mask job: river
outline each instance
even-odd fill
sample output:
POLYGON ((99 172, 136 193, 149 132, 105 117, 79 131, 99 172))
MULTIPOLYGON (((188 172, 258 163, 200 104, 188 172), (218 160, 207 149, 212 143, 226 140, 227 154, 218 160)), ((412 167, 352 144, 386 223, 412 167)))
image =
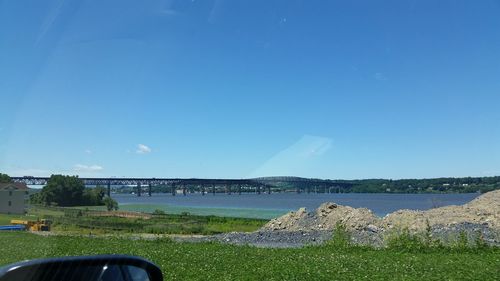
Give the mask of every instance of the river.
POLYGON ((112 196, 120 205, 120 209, 127 210, 152 212, 157 209, 172 213, 188 212, 193 214, 206 215, 216 215, 242 217, 271 218, 281 215, 289 211, 304 207, 311 211, 316 208, 323 202, 333 202, 358 208, 363 207, 371 209, 377 216, 383 216, 391 212, 401 209, 426 210, 432 208, 450 205, 458 205, 466 203, 480 195, 476 193, 458 194, 400 194, 378 193, 358 193, 326 194, 304 193, 300 194, 292 193, 255 194, 229 195, 220 193, 215 195, 208 194, 203 197, 200 193, 173 196, 169 194, 155 194, 138 197, 130 194, 113 194, 112 196))

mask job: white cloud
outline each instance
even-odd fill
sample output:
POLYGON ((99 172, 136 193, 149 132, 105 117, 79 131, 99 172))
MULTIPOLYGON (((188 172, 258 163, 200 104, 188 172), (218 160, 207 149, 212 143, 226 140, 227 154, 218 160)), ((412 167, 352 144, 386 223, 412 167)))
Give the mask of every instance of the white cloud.
POLYGON ((74 171, 79 172, 98 172, 103 170, 103 167, 98 165, 91 165, 75 164, 74 167, 74 171))
POLYGON ((87 154, 91 154, 93 152, 89 149, 86 149, 83 151, 87 154))
POLYGON ((151 152, 151 148, 143 144, 138 144, 137 148, 136 153, 141 154, 149 153, 151 152))

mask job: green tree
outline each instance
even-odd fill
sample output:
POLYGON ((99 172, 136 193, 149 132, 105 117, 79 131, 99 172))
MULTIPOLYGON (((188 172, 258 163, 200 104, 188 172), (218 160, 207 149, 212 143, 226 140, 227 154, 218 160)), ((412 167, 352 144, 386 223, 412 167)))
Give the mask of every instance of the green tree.
POLYGON ((39 199, 42 203, 46 205, 50 205, 54 204, 60 206, 76 206, 84 204, 84 193, 85 187, 83 181, 76 176, 52 175, 40 193, 39 199))
POLYGON ((44 202, 41 195, 41 192, 37 192, 39 193, 34 193, 29 196, 29 200, 31 204, 39 205, 40 204, 44 204, 44 202))
POLYGON ((9 183, 11 182, 11 178, 6 174, 0 173, 0 183, 9 183))
POLYGON ((118 204, 115 200, 110 197, 105 197, 103 201, 106 206, 107 210, 110 211, 114 210, 118 210, 118 204))
POLYGON ((106 191, 104 187, 100 186, 98 186, 94 188, 88 188, 84 190, 83 196, 83 200, 82 205, 90 205, 88 206, 102 205, 104 204, 103 199, 105 195, 106 191))

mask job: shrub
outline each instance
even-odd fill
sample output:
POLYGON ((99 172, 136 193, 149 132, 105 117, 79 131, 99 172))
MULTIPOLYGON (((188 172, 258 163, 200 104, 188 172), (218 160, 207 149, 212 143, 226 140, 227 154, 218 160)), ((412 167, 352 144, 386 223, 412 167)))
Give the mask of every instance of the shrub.
POLYGON ((459 234, 458 238, 454 246, 458 249, 461 250, 467 249, 469 247, 469 243, 468 238, 466 232, 462 231, 459 234))
POLYGON ((118 210, 118 204, 115 200, 110 197, 105 197, 103 201, 106 206, 107 210, 110 211, 114 210, 118 210))
POLYGON ((331 245, 337 248, 345 248, 350 246, 351 244, 351 236, 347 229, 345 225, 338 222, 335 227, 333 233, 332 238, 329 242, 329 245, 331 245))
POLYGON ((489 246, 484 239, 483 235, 481 231, 478 231, 476 234, 475 243, 475 247, 478 249, 484 249, 489 248, 489 246))
POLYGON ((394 235, 390 235, 387 241, 387 248, 404 252, 419 251, 428 248, 419 236, 410 234, 409 230, 406 228, 402 230, 402 232, 394 235))
POLYGON ((156 208, 152 214, 155 215, 164 215, 166 214, 163 210, 157 209, 156 208))

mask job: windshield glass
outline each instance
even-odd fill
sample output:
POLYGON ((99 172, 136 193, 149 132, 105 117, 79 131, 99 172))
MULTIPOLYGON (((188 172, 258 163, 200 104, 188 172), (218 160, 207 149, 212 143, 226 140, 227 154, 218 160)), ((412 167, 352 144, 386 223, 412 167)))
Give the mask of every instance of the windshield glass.
MULTIPOLYGON (((0 266, 23 259, 98 253, 134 254, 152 259, 165 271, 193 261, 184 257, 168 263, 153 254, 155 247, 140 239, 162 240, 162 250, 188 255, 191 241, 204 248, 213 241, 222 242, 221 251, 230 251, 226 243, 264 247, 263 253, 249 250, 246 256, 275 253, 266 248, 294 248, 312 244, 324 246, 345 229, 353 244, 381 248, 400 245, 387 237, 418 237, 430 247, 434 238, 444 245, 500 245, 500 109, 500 5, 498 1, 278 1, 208 0, 98 1, 0 1, 0 193, 0 240, 27 248, 36 239, 24 232, 51 233, 40 242, 48 248, 35 254, 0 257, 0 266), (122 251, 110 245, 97 250, 85 238, 100 246, 109 235, 137 243, 122 251), (163 240, 182 241, 176 248, 163 240)), ((258 270, 254 279, 307 279, 306 269, 272 277, 258 270)), ((186 268, 178 272, 180 279, 209 279, 205 272, 186 268)), ((239 279, 235 272, 214 265, 222 275, 213 278, 239 279)), ((449 279, 452 270, 442 269, 444 279, 449 279)), ((216 256, 214 249, 202 252, 216 256)), ((243 258, 226 256, 223 260, 243 258)))

